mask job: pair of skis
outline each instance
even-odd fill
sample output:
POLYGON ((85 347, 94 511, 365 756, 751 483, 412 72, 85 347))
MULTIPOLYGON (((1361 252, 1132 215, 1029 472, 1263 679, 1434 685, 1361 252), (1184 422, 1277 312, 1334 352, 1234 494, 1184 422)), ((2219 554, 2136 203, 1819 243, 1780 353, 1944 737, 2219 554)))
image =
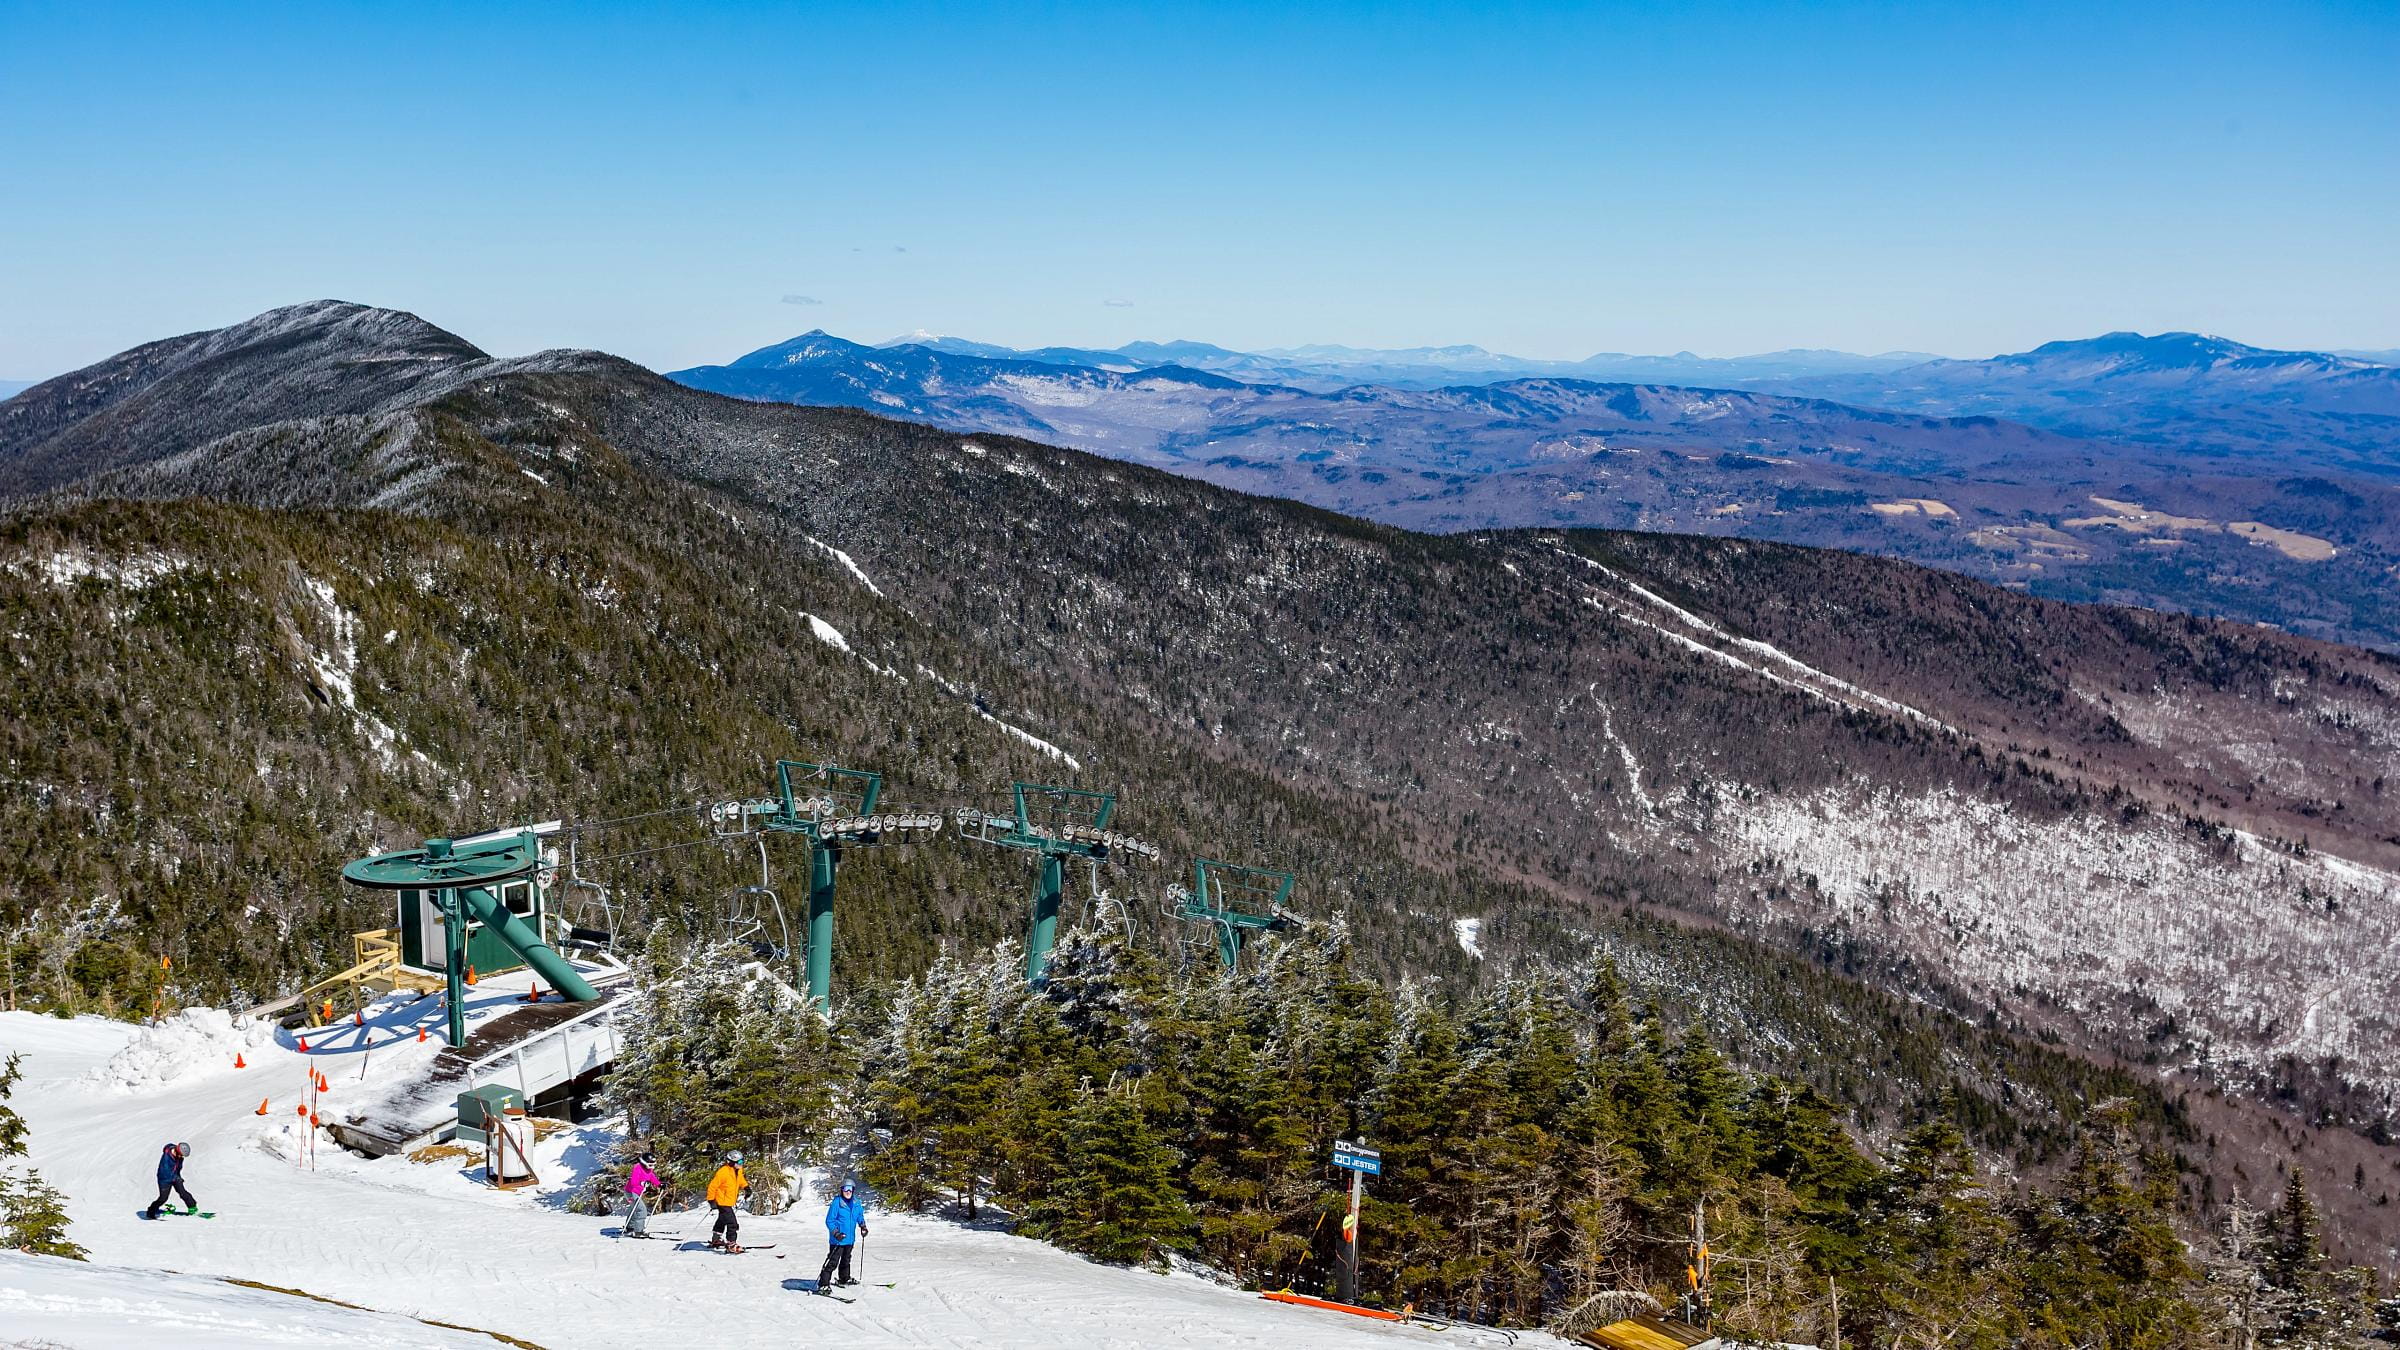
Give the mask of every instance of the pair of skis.
MULTIPOLYGON (((834 1293, 830 1289, 819 1288, 811 1291, 813 1296, 826 1297, 845 1303, 853 1303, 857 1301, 856 1297, 834 1293)), ((897 1282, 880 1283, 876 1286, 889 1290, 896 1287, 897 1282)))

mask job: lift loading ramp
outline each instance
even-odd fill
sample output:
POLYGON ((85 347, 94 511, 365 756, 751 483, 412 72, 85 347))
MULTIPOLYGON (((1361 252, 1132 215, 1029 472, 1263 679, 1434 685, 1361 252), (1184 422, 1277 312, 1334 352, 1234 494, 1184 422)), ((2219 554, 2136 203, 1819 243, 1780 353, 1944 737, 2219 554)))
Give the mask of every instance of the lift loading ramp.
MULTIPOLYGON (((538 1104, 616 1062, 620 1047, 617 1018, 631 992, 630 972, 614 963, 582 967, 597 995, 593 1002, 544 1001, 492 1014, 477 1021, 464 1047, 443 1049, 414 1080, 358 1107, 327 1114, 326 1129, 343 1146, 378 1157, 446 1139, 455 1129, 457 1096, 475 1087, 496 1084, 517 1089, 529 1104, 538 1104)), ((477 992, 494 998, 515 999, 530 985, 523 975, 482 982, 477 992)))

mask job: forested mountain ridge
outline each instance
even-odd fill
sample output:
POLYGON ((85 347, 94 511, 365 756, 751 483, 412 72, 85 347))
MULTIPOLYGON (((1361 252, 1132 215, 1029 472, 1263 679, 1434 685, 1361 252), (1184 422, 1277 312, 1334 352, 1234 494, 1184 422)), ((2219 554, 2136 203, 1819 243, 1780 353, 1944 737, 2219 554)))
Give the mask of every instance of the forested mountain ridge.
MULTIPOLYGON (((1931 1088, 1964 1094, 1987 1121, 2030 1132, 2101 1086, 2091 1066, 2031 1049, 2012 1028, 2372 1128, 2392 1111, 2394 799, 2371 771, 2392 760, 2400 670, 2377 656, 2197 619, 2051 604, 1902 565, 1775 546, 1594 533, 1421 536, 1028 443, 708 396, 590 353, 500 362, 463 354, 423 374, 423 393, 277 391, 273 419, 123 457, 11 509, 0 551, 10 648, 6 874, 26 879, 9 922, 36 930, 30 968, 106 989, 109 909, 172 946, 195 990, 286 985, 372 917, 330 893, 330 863, 375 843, 534 814, 604 814, 755 791, 775 755, 810 752, 882 767, 917 800, 955 800, 1023 775, 1126 788, 1126 826, 1184 852, 1221 849, 1302 870, 1312 912, 1345 912, 1377 969, 1459 981, 1501 964, 1601 947, 1760 1062, 1813 1074, 1866 1119, 1901 1117, 1931 1088), (1925 1002, 1900 1005, 1811 970, 1809 959, 1925 1002), (234 894, 270 921, 226 930, 234 894), (1724 927, 1755 942, 1659 922, 1662 913, 1724 927), (1478 920, 1479 961, 1456 940, 1456 920, 1478 920)), ((1021 923, 1020 873, 949 849, 921 849, 866 869, 843 923, 844 970, 887 975, 1021 923)), ((709 906, 756 864, 698 853, 627 882, 655 905, 709 906)), ((76 424, 41 392, 44 437, 0 436, 0 479, 76 424)), ((2376 1184, 2337 1218, 2352 1235, 2381 1232, 2376 1184)))
MULTIPOLYGON (((1807 382, 1735 389, 1607 381, 1561 373, 1425 388, 1283 382, 1237 365, 1239 377, 1143 360, 1130 367, 1105 353, 1015 353, 955 345, 866 347, 816 331, 724 364, 677 371, 669 377, 690 386, 757 400, 858 408, 977 434, 1015 434, 1419 530, 1593 527, 1733 536, 1866 551, 1957 571, 2052 598, 2150 605, 2274 625, 2309 635, 2400 651, 2400 464, 2393 416, 2346 411, 2339 435, 2279 438, 2264 429, 2299 416, 2276 384, 2242 381, 2221 422, 2241 428, 2239 446, 2219 447, 2203 434, 2217 404, 2177 412, 2166 431, 2023 424, 1986 405, 1899 407, 1863 396, 1833 403, 1807 382)), ((2150 402, 2200 398, 2232 377, 2146 357, 2140 344, 2105 361, 2048 355, 2028 369, 1997 362, 1914 366, 2036 384, 2061 405, 2089 413, 2129 391, 2150 402)), ((2327 358, 2339 376, 2393 384, 2400 372, 2327 358)))

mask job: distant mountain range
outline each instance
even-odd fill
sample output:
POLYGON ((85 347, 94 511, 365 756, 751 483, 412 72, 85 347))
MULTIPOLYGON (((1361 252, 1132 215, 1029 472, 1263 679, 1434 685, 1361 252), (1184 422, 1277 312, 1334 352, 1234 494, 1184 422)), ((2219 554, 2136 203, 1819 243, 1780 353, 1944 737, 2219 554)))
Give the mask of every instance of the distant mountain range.
POLYGON ((1981 362, 1928 361, 1863 373, 1766 376, 1764 366, 1818 354, 1741 358, 1758 376, 1745 390, 1541 376, 1426 386, 1326 381, 1337 357, 1361 369, 1479 358, 1474 347, 1364 353, 1330 347, 1248 355, 1193 342, 1020 352, 943 337, 865 346, 816 331, 720 365, 674 372, 681 384, 760 401, 862 408, 964 431, 1026 436, 1413 528, 1598 527, 1730 534, 1886 553, 2069 599, 2105 599, 2267 622, 2319 636, 2400 649, 2400 371, 2327 354, 2269 352, 2208 338, 2119 334, 1981 362))
POLYGON ((1948 416, 1997 415, 2068 433, 2132 440, 2172 449, 2182 456, 2259 456, 2288 463, 2295 456, 2324 467, 2400 478, 2400 367, 2335 353, 2269 350, 2187 332, 2149 336, 2119 331, 2088 340, 2057 342, 1985 361, 1934 361, 1879 374, 1828 375, 1781 383, 1778 388, 1882 408, 1948 416))
POLYGON ((1415 389, 1542 377, 1747 387, 1764 381, 1884 373, 1939 359, 1922 353, 1890 353, 1872 357, 1827 350, 1793 350, 1730 358, 1700 357, 1688 352, 1658 357, 1603 352, 1577 361, 1538 360, 1495 353, 1473 345, 1387 349, 1316 345, 1243 352, 1197 341, 1135 342, 1108 349, 1061 347, 1019 349, 918 332, 877 344, 884 349, 915 345, 950 354, 1129 372, 1171 366, 1218 374, 1252 383, 1278 384, 1321 393, 1361 384, 1415 389))

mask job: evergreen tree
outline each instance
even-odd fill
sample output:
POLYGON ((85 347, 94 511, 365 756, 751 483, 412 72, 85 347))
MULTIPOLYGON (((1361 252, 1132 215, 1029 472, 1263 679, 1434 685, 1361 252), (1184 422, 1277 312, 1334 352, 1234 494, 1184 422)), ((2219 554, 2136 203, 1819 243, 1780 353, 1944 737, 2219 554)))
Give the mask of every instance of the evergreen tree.
MULTIPOLYGON (((87 1252, 65 1235, 70 1222, 65 1210, 65 1197, 42 1179, 37 1170, 0 1170, 0 1245, 26 1253, 84 1260, 87 1252)), ((22 1116, 7 1102, 22 1075, 22 1054, 11 1053, 0 1067, 0 1162, 24 1156, 28 1153, 28 1127, 22 1116)))
POLYGON ((1225 978, 1204 984, 1188 1018, 1192 1039, 1182 1074, 1191 1122, 1185 1149, 1192 1161, 1188 1176, 1199 1227, 1199 1253, 1245 1283, 1263 1283, 1274 1269, 1290 1266, 1306 1254, 1306 1240, 1295 1230, 1316 1196, 1307 1132, 1294 1095, 1293 1075, 1252 1043, 1252 1010, 1238 982, 1225 978))
POLYGON ((1165 1267, 1167 1254, 1192 1247, 1194 1219, 1177 1182, 1178 1155, 1152 1128, 1130 1092, 1098 1091, 1085 1093, 1067 1114, 1064 1136, 1065 1157, 1054 1187, 1030 1208, 1025 1231, 1105 1262, 1165 1267))
POLYGON ((732 948, 704 948, 679 963, 664 946, 650 954, 621 1035, 619 1062, 609 1081, 607 1102, 627 1116, 628 1132, 658 1153, 667 1184, 686 1197, 700 1191, 722 1152, 737 1148, 749 1155, 753 1203, 768 1213, 781 1206, 788 1169, 816 1157, 827 1137, 837 1054, 829 1032, 788 985, 745 967, 744 954, 732 948))
POLYGON ((1444 1006, 1413 993, 1403 1008, 1386 1064, 1371 1097, 1368 1135, 1381 1154, 1383 1166, 1360 1221, 1376 1238, 1364 1253, 1360 1289, 1394 1286, 1446 1298, 1468 1271, 1458 1223, 1460 1200, 1472 1197, 1462 1155, 1464 1114, 1459 1089, 1462 1072, 1458 1028, 1444 1006))
POLYGON ((1844 1322, 1884 1343, 1997 1347, 2012 1344, 2018 1333, 2007 1221, 1986 1195, 1964 1136, 1950 1120, 1938 1118, 1911 1129, 1898 1141, 1892 1164, 1874 1186, 1867 1205, 1865 1239, 1844 1322))
POLYGON ((2316 1206, 2308 1192, 2302 1167, 2291 1166, 2281 1201, 2275 1213, 2267 1269, 2271 1283, 2298 1299, 2306 1299, 2314 1292, 2324 1261, 2316 1206))
POLYGON ((2174 1192, 2167 1170, 2138 1156, 2126 1103, 2112 1100, 2093 1107, 2056 1193, 2031 1197, 2018 1208, 2016 1240, 2024 1250, 2026 1332, 2021 1343, 2037 1346, 2094 1346, 2117 1350, 2186 1344, 2198 1336, 2198 1312, 2181 1294, 2193 1272, 2168 1215, 2174 1192))

